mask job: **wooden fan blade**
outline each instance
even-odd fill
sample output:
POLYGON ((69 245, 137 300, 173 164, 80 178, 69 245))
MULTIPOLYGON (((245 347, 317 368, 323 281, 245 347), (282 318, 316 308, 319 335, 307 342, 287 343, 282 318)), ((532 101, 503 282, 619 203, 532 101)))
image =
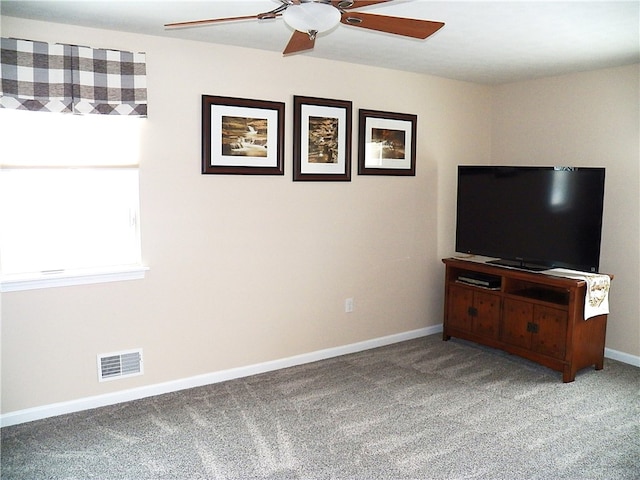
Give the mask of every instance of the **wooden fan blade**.
POLYGON ((348 25, 404 36, 421 39, 425 39, 443 27, 445 23, 416 19, 412 19, 356 12, 343 13, 341 23, 348 25))
POLYGON ((393 0, 354 0, 350 6, 345 6, 345 0, 332 0, 331 3, 337 8, 341 8, 345 10, 350 9, 354 9, 379 4, 386 3, 393 0))
POLYGON ((298 31, 294 31, 294 32, 284 51, 283 50, 283 55, 288 55, 298 53, 304 51, 310 50, 314 48, 315 38, 311 39, 307 33, 298 31))
POLYGON ((164 25, 165 28, 179 28, 200 26, 204 26, 217 23, 236 21, 243 20, 257 19, 261 18, 261 15, 252 15, 248 16, 231 17, 211 19, 191 21, 169 23, 164 25))

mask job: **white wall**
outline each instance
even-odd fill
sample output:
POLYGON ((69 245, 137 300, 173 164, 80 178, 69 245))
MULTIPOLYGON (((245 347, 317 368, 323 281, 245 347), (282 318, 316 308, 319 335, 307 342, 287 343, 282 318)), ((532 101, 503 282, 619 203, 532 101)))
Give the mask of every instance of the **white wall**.
POLYGON ((489 162, 491 88, 395 71, 312 59, 302 55, 285 58, 273 53, 23 20, 6 17, 2 19, 2 36, 147 52, 149 116, 145 123, 141 156, 141 210, 143 257, 150 270, 145 280, 7 293, 2 298, 2 413, 6 413, 185 378, 414 330, 442 323, 443 269, 439 256, 452 248, 452 235, 443 238, 438 232, 443 217, 449 221, 452 214, 449 188, 456 163, 489 162), (200 175, 200 95, 222 95, 286 102, 286 176, 210 176, 200 175), (352 182, 292 182, 292 95, 352 100, 354 109, 352 182), (414 178, 357 176, 357 108, 418 114, 417 174, 414 178), (143 347, 145 375, 101 384, 97 381, 96 354, 143 347), (345 298, 355 298, 355 312, 344 314, 345 298))
POLYGON ((499 86, 493 89, 492 148, 492 161, 497 164, 606 166, 604 218, 600 270, 615 275, 611 293, 611 313, 608 319, 606 348, 640 356, 640 231, 640 80, 640 66, 632 65, 626 67, 614 68, 499 86))

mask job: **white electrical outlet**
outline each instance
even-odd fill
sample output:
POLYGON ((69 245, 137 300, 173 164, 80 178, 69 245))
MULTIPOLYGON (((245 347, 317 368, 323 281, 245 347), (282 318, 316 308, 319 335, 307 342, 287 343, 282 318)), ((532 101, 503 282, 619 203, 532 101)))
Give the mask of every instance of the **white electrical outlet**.
POLYGON ((347 298, 345 301, 345 313, 349 313, 353 312, 354 308, 354 302, 353 298, 347 298))

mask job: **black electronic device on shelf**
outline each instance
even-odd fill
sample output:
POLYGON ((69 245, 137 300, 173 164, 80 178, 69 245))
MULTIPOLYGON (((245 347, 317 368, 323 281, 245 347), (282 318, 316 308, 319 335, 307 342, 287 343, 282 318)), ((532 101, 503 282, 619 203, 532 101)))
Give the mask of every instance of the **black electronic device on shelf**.
POLYGON ((485 288, 494 289, 499 289, 501 285, 501 278, 496 276, 481 273, 473 272, 464 272, 457 277, 458 282, 464 283, 485 288))

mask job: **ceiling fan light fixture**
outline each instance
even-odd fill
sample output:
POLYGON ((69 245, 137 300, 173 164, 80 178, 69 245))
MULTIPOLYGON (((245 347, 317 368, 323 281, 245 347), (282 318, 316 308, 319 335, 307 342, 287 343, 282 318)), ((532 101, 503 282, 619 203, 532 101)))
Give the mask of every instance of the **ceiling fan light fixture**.
POLYGON ((320 33, 330 30, 340 23, 341 16, 341 12, 331 4, 312 1, 303 3, 291 5, 283 12, 283 19, 289 26, 298 31, 303 32, 310 32, 314 31, 320 33))

